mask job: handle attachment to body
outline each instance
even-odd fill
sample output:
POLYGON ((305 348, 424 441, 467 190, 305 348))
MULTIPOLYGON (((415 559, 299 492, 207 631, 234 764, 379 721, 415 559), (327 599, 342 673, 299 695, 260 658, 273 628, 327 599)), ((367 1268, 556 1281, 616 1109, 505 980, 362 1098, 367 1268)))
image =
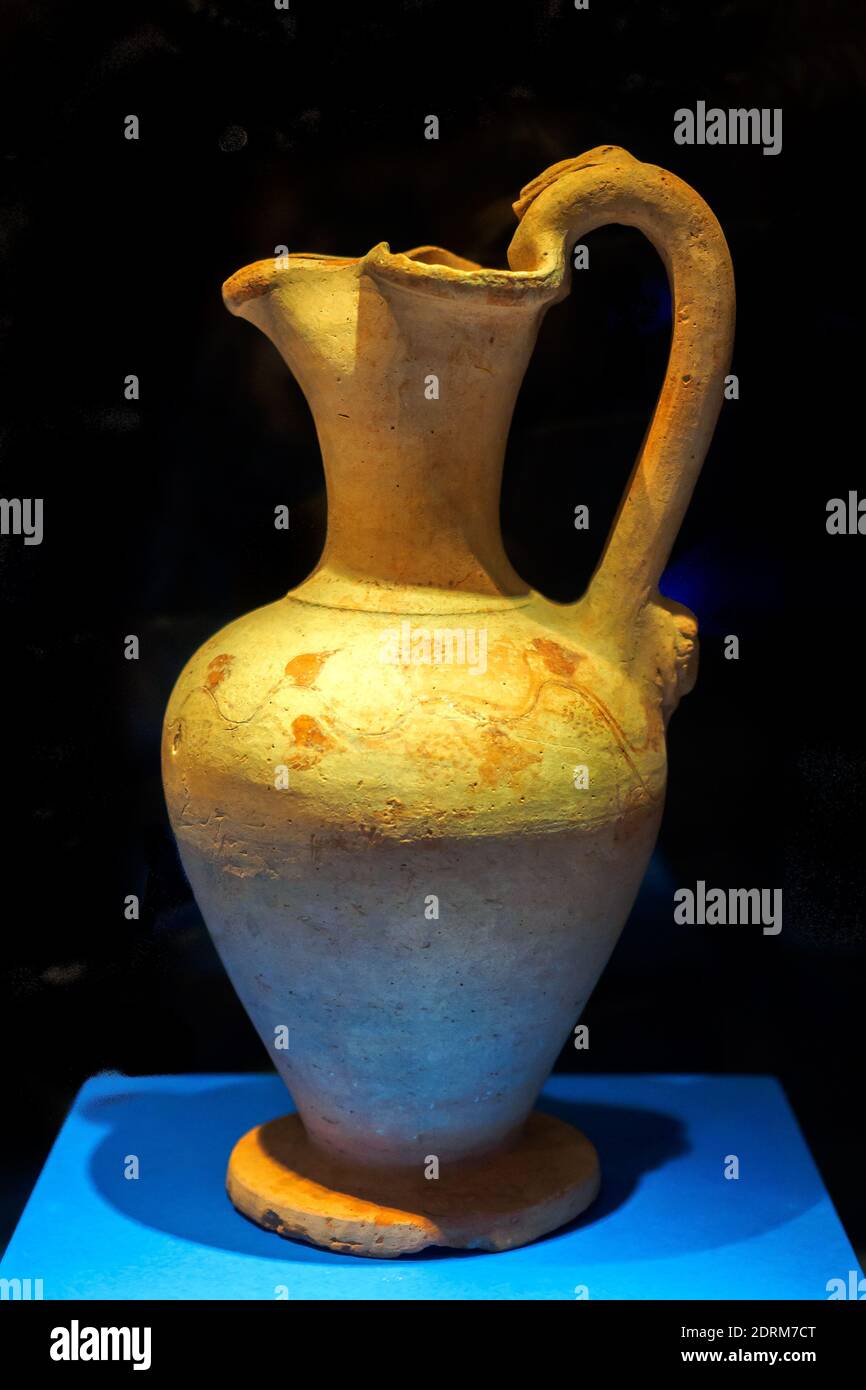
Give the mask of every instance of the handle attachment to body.
MULTIPOLYGON (((667 269, 673 304, 672 342, 665 378, 650 425, 583 603, 598 625, 622 633, 657 594, 657 586, 690 499, 719 414, 732 347, 735 312, 733 272, 726 241, 714 214, 693 189, 668 171, 638 161, 618 147, 604 146, 551 167, 525 188, 514 208, 521 222, 508 250, 511 270, 545 272, 570 265, 571 248, 578 239, 602 224, 617 223, 639 227, 654 245, 667 269)), ((569 276, 563 273, 563 296, 568 292, 569 276)))

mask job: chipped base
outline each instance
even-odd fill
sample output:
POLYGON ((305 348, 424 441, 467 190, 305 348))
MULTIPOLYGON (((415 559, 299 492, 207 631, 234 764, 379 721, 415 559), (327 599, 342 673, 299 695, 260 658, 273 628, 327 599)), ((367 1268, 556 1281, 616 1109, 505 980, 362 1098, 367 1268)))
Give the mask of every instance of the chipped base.
POLYGON ((238 1210, 256 1223, 287 1238, 296 1238, 341 1253, 391 1258, 433 1246, 500 1251, 524 1245, 570 1221, 589 1206, 599 1191, 600 1172, 597 1151, 580 1131, 550 1116, 534 1111, 516 1143, 506 1151, 469 1162, 441 1166, 438 1179, 423 1176, 432 1165, 425 1155, 417 1170, 393 1169, 358 1170, 337 1161, 312 1146, 296 1113, 255 1127, 238 1141, 229 1159, 227 1193, 238 1210))

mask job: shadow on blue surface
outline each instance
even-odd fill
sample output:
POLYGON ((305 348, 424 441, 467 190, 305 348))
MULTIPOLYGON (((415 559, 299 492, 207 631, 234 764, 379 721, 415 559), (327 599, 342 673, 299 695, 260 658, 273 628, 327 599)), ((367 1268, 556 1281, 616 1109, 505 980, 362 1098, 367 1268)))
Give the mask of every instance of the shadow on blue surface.
MULTIPOLYGON (((245 1130, 289 1109, 284 1092, 282 1106, 274 1111, 272 1078, 246 1078, 237 1085, 221 1086, 195 1096, 179 1096, 170 1092, 126 1093, 87 1100, 81 1108, 85 1119, 109 1129, 93 1151, 89 1173, 96 1188, 108 1202, 130 1219, 198 1243, 284 1261, 287 1257, 306 1262, 355 1260, 274 1236, 232 1211, 233 1221, 226 1222, 225 1172, 229 1151, 245 1130), (130 1182, 123 1177, 123 1162, 129 1154, 138 1156, 144 1181, 130 1182)), ((606 1217, 627 1199, 645 1172, 687 1151, 683 1126, 678 1119, 653 1111, 594 1104, 580 1106, 545 1099, 539 1107, 588 1132, 603 1158, 604 1190, 587 1214, 555 1234, 561 1234, 606 1217), (617 1155, 617 1164, 604 1167, 605 1151, 617 1155)), ((400 1262, 477 1257, 482 1252, 430 1249, 400 1262)))
POLYGON ((541 1096, 536 1108, 562 1120, 580 1130, 590 1138, 599 1154, 602 1182, 600 1194, 588 1210, 548 1239, 591 1225, 605 1218, 625 1204, 644 1176, 690 1151, 686 1128, 678 1118, 658 1111, 620 1106, 567 1102, 541 1096))
MULTIPOLYGON (((270 1077, 245 1077, 236 1084, 217 1084, 197 1094, 179 1095, 171 1091, 129 1092, 87 1100, 82 1107, 85 1119, 108 1130, 93 1149, 89 1177, 102 1196, 128 1219, 199 1244, 284 1261, 303 1263, 355 1262, 355 1257, 335 1254, 273 1236, 227 1208, 224 1184, 227 1156, 238 1137, 252 1126, 286 1112, 286 1096, 270 1077), (129 1182, 123 1176, 123 1161, 131 1154, 138 1155, 143 1181, 129 1182)), ((553 1247, 570 1232, 598 1226, 625 1205, 648 1176, 689 1154, 693 1146, 682 1120, 660 1110, 598 1103, 573 1103, 546 1096, 539 1107, 580 1128, 591 1137, 600 1154, 603 1179, 602 1193, 586 1214, 539 1243, 553 1247)), ((648 1259, 731 1245, 789 1221, 821 1197, 820 1185, 809 1182, 800 1188, 799 1200, 792 1205, 790 1190, 778 1193, 769 1173, 761 1186, 760 1200, 734 1204, 707 1200, 709 1193, 669 1179, 659 1187, 659 1199, 645 1205, 644 1221, 630 1231, 628 1258, 648 1259)), ((429 1250, 400 1262, 479 1258, 479 1252, 429 1250)))

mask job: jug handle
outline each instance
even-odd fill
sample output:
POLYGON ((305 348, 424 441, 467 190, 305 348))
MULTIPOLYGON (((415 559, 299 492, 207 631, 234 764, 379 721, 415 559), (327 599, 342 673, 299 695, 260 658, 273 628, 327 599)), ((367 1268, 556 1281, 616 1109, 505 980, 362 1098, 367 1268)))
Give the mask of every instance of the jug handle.
POLYGON ((562 297, 567 293, 573 243, 601 224, 616 223, 639 227, 654 245, 666 267, 671 290, 673 326, 669 359, 660 395, 594 575, 581 604, 586 618, 627 642, 632 625, 645 605, 657 598, 657 586, 688 505, 720 411, 733 342, 735 299, 732 264, 724 235, 712 211, 692 188, 667 170, 639 162, 619 147, 605 146, 552 167, 527 186, 513 207, 521 221, 507 254, 511 269, 562 277, 562 297))

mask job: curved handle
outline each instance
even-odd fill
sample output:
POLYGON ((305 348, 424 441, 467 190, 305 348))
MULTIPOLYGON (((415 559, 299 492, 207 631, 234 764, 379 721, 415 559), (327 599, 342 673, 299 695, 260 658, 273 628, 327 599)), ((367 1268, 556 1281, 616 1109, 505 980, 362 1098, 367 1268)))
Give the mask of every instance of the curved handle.
POLYGON ((613 222, 639 227, 658 250, 668 272, 673 304, 673 328, 670 354, 662 390, 599 563, 584 600, 601 625, 611 630, 632 622, 643 606, 652 600, 696 482, 720 409, 733 340, 735 301, 732 265, 723 232, 709 207, 689 186, 668 171, 640 162, 618 147, 606 146, 553 166, 526 187, 514 208, 521 222, 507 253, 511 270, 543 272, 563 278, 562 298, 569 288, 570 254, 575 241, 598 226, 613 222))

